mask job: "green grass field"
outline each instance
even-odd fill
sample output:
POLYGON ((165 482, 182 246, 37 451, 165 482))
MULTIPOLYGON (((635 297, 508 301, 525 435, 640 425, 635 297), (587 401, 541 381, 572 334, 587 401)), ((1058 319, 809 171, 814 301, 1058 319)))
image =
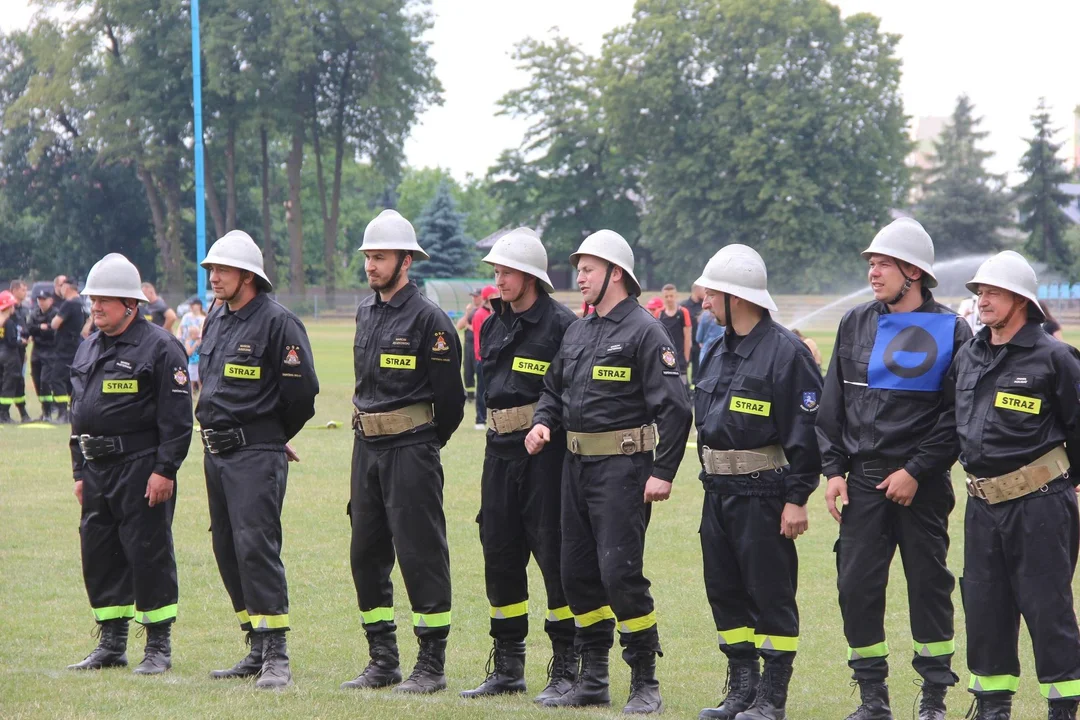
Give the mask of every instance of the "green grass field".
MULTIPOLYGON (((482 681, 490 644, 481 552, 476 526, 484 434, 472 429, 472 406, 466 407, 466 420, 444 451, 446 508, 454 587, 453 623, 447 660, 449 691, 423 698, 337 690, 366 664, 366 651, 349 568, 349 523, 345 514, 352 435, 347 429, 352 381, 351 323, 317 323, 309 327, 322 388, 315 420, 293 441, 303 461, 292 466, 284 515, 284 555, 290 587, 292 632, 289 637, 295 686, 278 694, 256 691, 250 682, 211 681, 207 671, 232 664, 247 652, 212 557, 200 448, 196 442, 180 474, 174 530, 180 582, 180 615, 174 631, 173 670, 162 677, 139 678, 124 670, 71 674, 64 666, 82 659, 94 645, 92 617, 82 583, 78 535, 79 508, 72 494, 66 430, 0 428, 0 718, 184 717, 191 718, 307 717, 459 718, 615 716, 626 697, 629 672, 613 650, 613 710, 561 711, 537 709, 529 699, 544 686, 549 647, 541 628, 545 599, 538 572, 531 571, 532 621, 527 668, 530 695, 495 701, 464 701, 457 693, 482 681), (342 430, 314 429, 330 420, 343 422, 342 430)), ((694 453, 688 451, 671 500, 654 508, 646 552, 646 575, 652 580, 665 653, 658 670, 669 716, 692 717, 719 698, 725 668, 704 594, 698 531, 702 495, 694 453)), ((854 707, 836 594, 833 544, 838 532, 819 491, 811 499, 811 531, 800 540, 802 638, 788 710, 790 718, 843 719, 854 707)), ((889 590, 887 633, 893 650, 891 686, 894 714, 907 717, 916 694, 903 574, 897 557, 889 590)), ((1046 716, 1025 634, 1020 651, 1024 670, 1014 718, 1046 716)), ((416 656, 404 587, 395 571, 397 623, 407 672, 416 656)), ((950 564, 959 577, 962 555, 962 511, 966 497, 961 493, 953 516, 950 564)), ((956 667, 966 688, 964 621, 958 607, 956 667)), ((949 695, 949 717, 963 717, 971 696, 959 689, 949 695)), ((827 359, 833 346, 830 333, 813 333, 827 359)), ((141 658, 142 638, 128 642, 132 666, 141 658)))

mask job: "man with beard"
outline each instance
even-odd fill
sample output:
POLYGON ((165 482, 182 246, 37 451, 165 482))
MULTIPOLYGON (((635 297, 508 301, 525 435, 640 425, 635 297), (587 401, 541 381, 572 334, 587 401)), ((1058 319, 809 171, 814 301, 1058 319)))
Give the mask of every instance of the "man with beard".
POLYGON ((451 620, 451 583, 443 501, 443 473, 440 451, 463 419, 465 396, 461 373, 461 346, 451 318, 409 281, 408 272, 414 260, 430 259, 417 242, 414 227, 395 210, 385 210, 366 227, 362 246, 369 285, 374 293, 362 301, 357 309, 354 349, 354 439, 349 510, 352 528, 351 563, 359 608, 369 648, 370 662, 356 678, 342 684, 342 688, 380 688, 401 683, 394 693, 433 693, 446 688, 445 651, 451 620), (399 562, 412 609, 413 629, 420 645, 414 670, 403 684, 400 671, 391 579, 395 557, 399 562))

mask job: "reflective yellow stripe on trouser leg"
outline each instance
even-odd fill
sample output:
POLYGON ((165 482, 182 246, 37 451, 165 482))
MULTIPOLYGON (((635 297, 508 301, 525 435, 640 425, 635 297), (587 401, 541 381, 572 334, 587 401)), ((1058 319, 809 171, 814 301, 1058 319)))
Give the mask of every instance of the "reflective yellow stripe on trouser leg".
POLYGON ((756 648, 764 650, 773 650, 785 652, 797 652, 799 636, 762 635, 754 633, 754 641, 756 648))
POLYGON ((605 605, 592 611, 574 616, 575 620, 575 625, 579 628, 589 627, 599 622, 606 620, 614 620, 615 616, 610 606, 605 605))
POLYGON ((440 613, 432 613, 426 614, 413 612, 413 625, 417 628, 425 628, 448 627, 451 623, 451 612, 448 611, 440 613))
POLYGON ((172 604, 157 609, 148 611, 136 610, 135 618, 138 623, 145 625, 159 623, 168 620, 175 620, 177 616, 177 604, 172 604))
POLYGON ((644 631, 656 626, 657 620, 655 610, 643 616, 618 621, 618 628, 621 633, 631 633, 644 631))
POLYGON ((134 605, 127 605, 123 606, 112 606, 97 608, 92 608, 97 622, 102 622, 119 619, 132 619, 135 615, 135 609, 134 605))
POLYGON ((890 654, 886 640, 881 642, 873 645, 855 648, 849 646, 848 653, 848 661, 853 660, 886 657, 890 654))
POLYGON ((490 615, 491 619, 504 620, 516 618, 527 615, 528 611, 528 600, 503 606, 490 606, 490 615))
POLYGON ((249 613, 250 620, 253 630, 268 630, 287 629, 289 626, 289 618, 288 614, 274 615, 261 615, 249 613))

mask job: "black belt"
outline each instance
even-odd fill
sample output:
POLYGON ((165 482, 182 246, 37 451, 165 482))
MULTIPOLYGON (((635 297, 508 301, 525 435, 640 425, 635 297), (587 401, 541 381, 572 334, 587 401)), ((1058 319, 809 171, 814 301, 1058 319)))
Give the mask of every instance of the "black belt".
POLYGON ((158 434, 156 430, 113 436, 93 436, 86 434, 70 436, 72 443, 77 443, 85 459, 90 461, 111 456, 130 454, 158 446, 158 434))
POLYGON ((905 467, 907 461, 891 458, 881 458, 877 459, 865 460, 862 461, 856 460, 854 464, 858 471, 858 474, 867 479, 876 479, 883 480, 893 473, 905 467))
POLYGON ((204 429, 200 431, 205 451, 211 454, 220 454, 229 452, 248 445, 273 442, 284 443, 285 439, 281 424, 276 420, 264 420, 237 428, 221 429, 204 429))

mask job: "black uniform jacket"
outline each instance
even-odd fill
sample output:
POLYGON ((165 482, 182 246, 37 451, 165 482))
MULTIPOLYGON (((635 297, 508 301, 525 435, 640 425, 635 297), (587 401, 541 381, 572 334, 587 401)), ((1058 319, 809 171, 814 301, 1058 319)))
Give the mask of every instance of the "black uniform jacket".
POLYGON ((238 311, 232 312, 225 303, 212 309, 204 323, 199 366, 202 387, 195 414, 204 429, 221 430, 244 427, 267 419, 276 419, 281 425, 283 440, 291 439, 315 413, 314 400, 319 391, 319 384, 305 327, 295 315, 261 291, 238 311))
POLYGON ((419 291, 416 284, 409 282, 384 303, 376 292, 362 300, 357 310, 354 349, 355 388, 353 402, 359 412, 374 413, 393 411, 415 404, 432 404, 434 423, 398 435, 374 437, 364 439, 388 447, 437 440, 442 447, 462 421, 466 397, 461 372, 461 344, 455 328, 446 312, 419 291))
MULTIPOLYGON (((493 314, 486 319, 481 330, 481 350, 486 407, 490 409, 504 409, 537 403, 544 387, 544 379, 561 345, 567 329, 577 318, 566 306, 552 299, 548 294, 541 292, 535 303, 527 310, 519 315, 514 313, 509 304, 497 299, 492 300, 493 314)), ((504 435, 488 432, 488 447, 501 455, 520 456, 527 454, 524 444, 525 431, 504 435)), ((560 439, 552 444, 560 444, 560 439)))
POLYGON ((46 311, 42 311, 39 307, 35 307, 31 313, 28 323, 28 334, 33 339, 34 357, 38 360, 51 358, 55 345, 55 332, 51 327, 51 322, 58 312, 54 304, 46 311), (47 325, 46 329, 42 329, 41 324, 47 325))
POLYGON ((953 413, 960 440, 960 461, 967 472, 978 477, 992 477, 1012 472, 1037 459, 1055 447, 1064 444, 1073 470, 1071 481, 1075 486, 1080 480, 1080 351, 1046 334, 1038 322, 1030 321, 1001 349, 990 345, 990 327, 984 327, 958 354, 946 379, 949 412, 953 413))
MULTIPOLYGON (((888 305, 875 301, 857 306, 846 313, 839 326, 833 355, 825 380, 816 426, 824 477, 844 476, 854 469, 852 460, 891 460, 904 467, 916 480, 938 476, 948 471, 957 458, 959 450, 952 414, 944 415, 944 374, 961 346, 971 338, 971 331, 966 321, 947 307, 936 303, 929 291, 923 290, 923 303, 916 312, 952 316, 951 356, 942 359, 945 364, 934 390, 870 387, 869 374, 873 365, 889 362, 889 347, 879 354, 875 352, 879 321, 889 314, 888 305)), ((892 356, 903 368, 901 372, 911 374, 919 371, 918 361, 934 353, 919 341, 926 334, 912 336, 916 341, 892 356), (915 361, 904 360, 904 353, 915 361)))
POLYGON ((659 444, 656 449, 653 476, 669 482, 674 479, 684 453, 692 418, 689 394, 680 377, 676 350, 660 322, 638 304, 636 298, 630 297, 617 304, 604 318, 592 313, 576 321, 568 328, 559 351, 545 377, 544 387, 534 419, 534 424, 543 424, 554 431, 560 427, 568 431, 593 433, 640 427, 656 423, 659 430, 659 444))
MULTIPOLYGON (((813 358, 805 344, 766 313, 758 324, 739 342, 733 351, 729 349, 730 334, 713 345, 704 360, 695 393, 695 410, 699 451, 706 446, 715 450, 747 450, 777 444, 783 447, 790 466, 781 474, 780 493, 788 502, 803 506, 819 483, 820 461, 814 425, 821 395, 821 377, 813 358)), ((733 494, 756 494, 768 474, 762 473, 758 479, 724 476, 724 491, 733 494)))
POLYGON ((0 350, 5 350, 15 351, 19 346, 19 336, 18 323, 13 313, 4 323, 0 324, 0 350))
MULTIPOLYGON (((188 453, 193 427, 190 387, 187 375, 187 358, 181 342, 167 332, 136 315, 130 325, 121 335, 109 339, 101 332, 92 333, 80 346, 71 368, 71 427, 73 435, 122 436, 156 429, 158 437, 157 452, 153 472, 175 481, 177 471, 188 453)), ((79 480, 85 461, 77 443, 72 443, 73 476, 79 480)))

